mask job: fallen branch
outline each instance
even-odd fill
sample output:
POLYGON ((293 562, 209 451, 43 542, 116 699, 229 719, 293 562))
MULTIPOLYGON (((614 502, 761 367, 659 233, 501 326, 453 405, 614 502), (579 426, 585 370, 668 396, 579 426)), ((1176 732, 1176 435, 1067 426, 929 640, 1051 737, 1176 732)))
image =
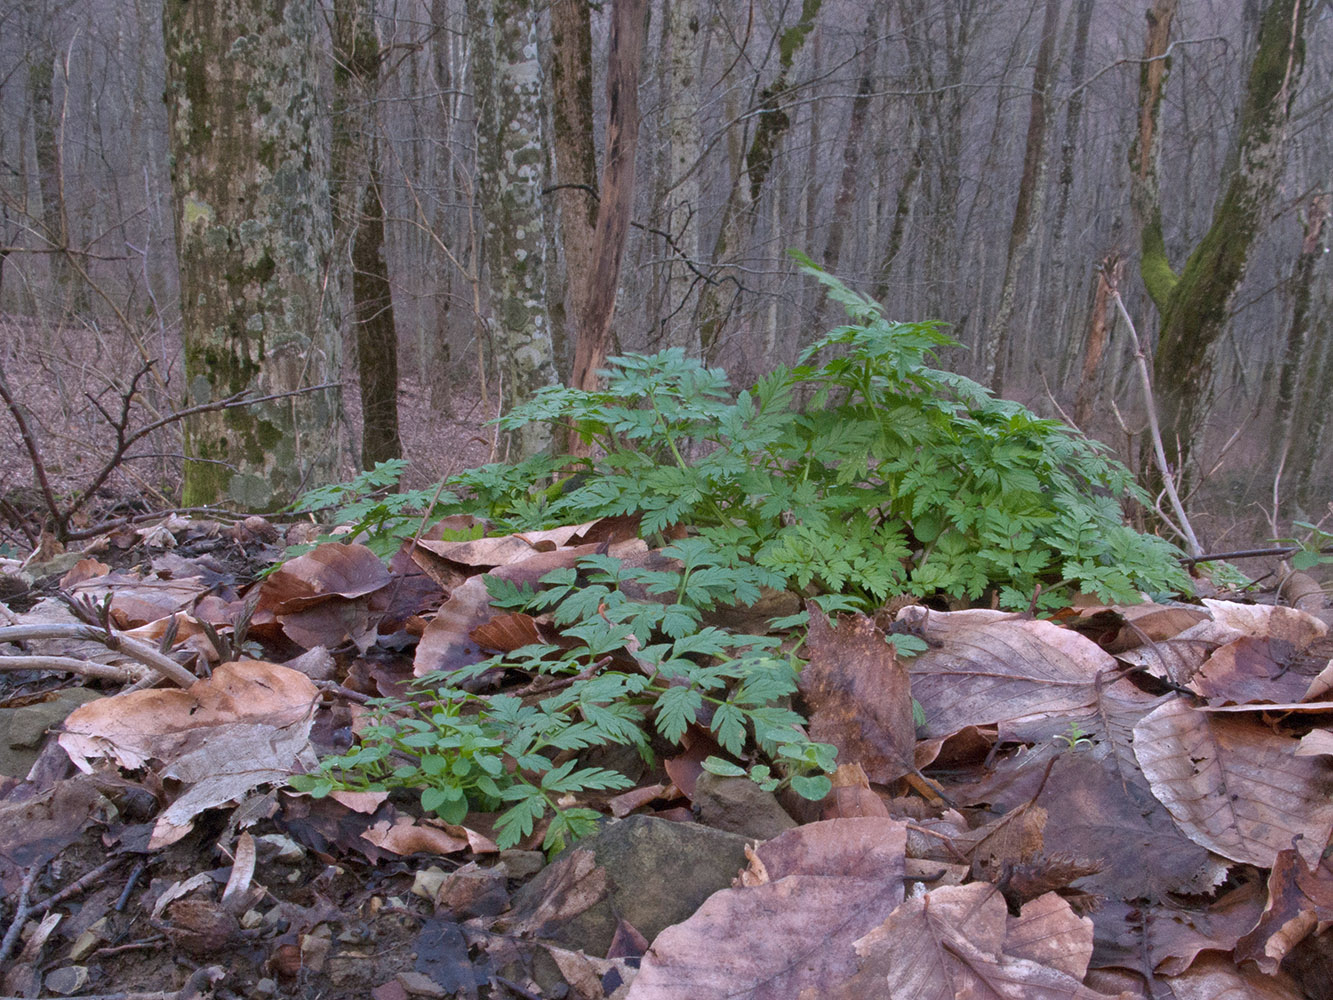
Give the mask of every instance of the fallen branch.
POLYGON ((0 642, 18 642, 41 639, 72 639, 97 643, 133 659, 181 687, 187 688, 195 683, 199 678, 174 660, 145 643, 109 628, 104 629, 84 624, 35 624, 0 627, 0 642))

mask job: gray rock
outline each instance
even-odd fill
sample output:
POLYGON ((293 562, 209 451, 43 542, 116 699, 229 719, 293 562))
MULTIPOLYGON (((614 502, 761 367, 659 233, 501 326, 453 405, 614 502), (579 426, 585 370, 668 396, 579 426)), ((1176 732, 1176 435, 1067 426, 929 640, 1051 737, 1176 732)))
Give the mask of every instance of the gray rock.
MULTIPOLYGON (((598 865, 607 871, 607 897, 553 929, 548 929, 549 938, 560 946, 598 956, 606 955, 620 919, 625 920, 650 941, 664 928, 688 918, 713 892, 727 887, 746 864, 746 837, 693 823, 676 823, 643 815, 609 823, 600 833, 579 842, 575 847, 592 851, 598 865)), ((523 914, 534 913, 547 894, 552 872, 560 866, 549 866, 515 894, 512 923, 521 922, 523 914)))
POLYGON ((768 840, 799 824, 782 808, 773 793, 765 791, 748 778, 721 776, 705 771, 698 777, 693 797, 694 811, 700 822, 711 827, 738 834, 754 840, 768 840))
POLYGON ((22 778, 26 776, 41 751, 48 729, 58 725, 76 708, 100 697, 98 693, 85 688, 77 687, 61 690, 51 699, 15 708, 0 709, 0 774, 22 778))

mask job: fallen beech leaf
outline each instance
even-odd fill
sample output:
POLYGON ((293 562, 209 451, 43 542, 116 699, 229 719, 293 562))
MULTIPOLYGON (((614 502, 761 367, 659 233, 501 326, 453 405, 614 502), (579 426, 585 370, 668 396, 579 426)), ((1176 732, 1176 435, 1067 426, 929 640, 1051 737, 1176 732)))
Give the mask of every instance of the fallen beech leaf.
POLYGON ((1179 975, 1189 968, 1201 952, 1212 950, 1228 951, 1258 920, 1264 901, 1262 888, 1257 881, 1251 880, 1223 894, 1205 907, 1184 908, 1172 901, 1152 902, 1144 900, 1105 900, 1095 915, 1095 964, 1105 967, 1118 966, 1139 971, 1147 968, 1161 975, 1179 975))
POLYGON ((722 890, 710 896, 690 918, 661 932, 645 955, 629 995, 630 1000, 774 1000, 792 998, 806 988, 817 990, 847 978, 857 970, 852 942, 883 921, 902 899, 906 824, 876 817, 821 821, 793 829, 761 845, 754 853, 766 872, 766 879, 751 887, 722 890))
POLYGON ((1287 640, 1299 652, 1307 648, 1314 640, 1328 634, 1328 627, 1323 621, 1304 611, 1273 605, 1248 605, 1205 598, 1202 602, 1212 614, 1215 622, 1234 628, 1252 637, 1287 640))
MULTIPOLYGON (((422 634, 414 659, 414 675, 419 677, 434 670, 449 673, 487 658, 469 634, 495 617, 483 576, 472 576, 455 589, 422 634)), ((534 584, 544 575, 554 569, 574 565, 579 558, 593 554, 599 546, 590 545, 565 548, 550 552, 529 553, 528 558, 497 568, 487 575, 511 581, 519 585, 534 584)))
POLYGON ((1261 639, 1245 636, 1215 650, 1189 680, 1188 687, 1215 704, 1233 703, 1290 702, 1303 700, 1309 688, 1309 678, 1288 669, 1295 653, 1291 644, 1281 639, 1261 639))
POLYGON ((887 805, 870 787, 869 779, 860 764, 854 762, 847 764, 839 764, 831 780, 832 788, 823 801, 821 818, 826 820, 840 818, 865 817, 886 817, 890 815, 887 805))
POLYGON ((1115 668, 1115 660, 1086 637, 1044 621, 1019 619, 1012 615, 983 611, 935 612, 912 606, 902 610, 898 620, 916 623, 933 647, 910 661, 911 690, 927 718, 921 733, 927 737, 945 737, 970 725, 1000 724, 1001 732, 1028 719, 1086 709, 1095 703, 1099 675, 1115 668))
POLYGON ((1093 922, 1076 916, 1062 899, 1047 895, 1026 905, 1018 918, 1009 918, 1003 897, 993 885, 974 883, 962 886, 945 886, 906 901, 884 922, 855 943, 861 967, 856 975, 830 988, 802 993, 802 1000, 826 997, 836 1000, 873 1000, 908 997, 918 1000, 991 1000, 1102 1000, 1107 996, 1081 985, 1092 948, 1093 922))
POLYGON ((398 816, 392 824, 387 820, 382 820, 360 834, 363 838, 378 847, 395 854, 406 855, 419 853, 448 854, 460 852, 467 849, 469 845, 467 838, 454 835, 445 829, 426 820, 419 821, 412 816, 398 816))
POLYGON ((1203 953, 1184 974, 1164 980, 1174 1000, 1307 1000, 1307 996, 1291 978, 1283 974, 1268 976, 1248 968, 1239 968, 1223 954, 1203 953))
POLYGON ((419 547, 455 563, 476 568, 491 568, 523 561, 537 552, 549 552, 563 546, 599 522, 591 521, 584 524, 498 536, 487 537, 466 541, 441 541, 419 540, 419 547))
POLYGON ((1268 902, 1256 926, 1237 942, 1236 957, 1238 961, 1253 960, 1260 970, 1270 975, 1276 973, 1281 962, 1291 950, 1318 927, 1333 920, 1333 873, 1326 858, 1316 868, 1311 869, 1294 849, 1279 852, 1268 881, 1268 902))
POLYGON ((1134 752, 1156 796, 1167 808, 1189 838, 1228 858, 1267 868, 1299 836, 1297 848, 1309 864, 1317 863, 1333 829, 1333 804, 1328 793, 1333 785, 1330 763, 1321 757, 1294 757, 1297 742, 1247 719, 1193 709, 1182 700, 1171 700, 1143 719, 1135 728, 1134 752))
POLYGON ((307 676, 285 667, 259 661, 222 663, 211 677, 198 681, 187 690, 175 689, 126 692, 82 707, 67 717, 59 743, 79 769, 91 773, 93 759, 108 756, 127 769, 138 769, 158 760, 162 777, 179 780, 186 788, 160 815, 148 847, 164 847, 189 831, 194 816, 205 809, 238 799, 259 784, 284 781, 298 768, 312 769, 317 763, 308 738, 319 693, 307 676))
POLYGON ((288 561, 267 577, 261 585, 258 608, 280 614, 296 612, 333 597, 352 599, 369 594, 392 583, 391 575, 378 556, 362 545, 331 542, 321 545, 310 552, 288 561))
POLYGON ((1333 731, 1322 728, 1313 730, 1302 737, 1294 754, 1298 756, 1333 755, 1333 731))
POLYGON ((872 618, 862 615, 842 617, 834 627, 814 602, 807 602, 810 622, 807 641, 810 657, 800 676, 800 690, 810 708, 810 739, 835 745, 842 760, 859 762, 870 780, 886 785, 914 770, 915 727, 908 673, 872 618))

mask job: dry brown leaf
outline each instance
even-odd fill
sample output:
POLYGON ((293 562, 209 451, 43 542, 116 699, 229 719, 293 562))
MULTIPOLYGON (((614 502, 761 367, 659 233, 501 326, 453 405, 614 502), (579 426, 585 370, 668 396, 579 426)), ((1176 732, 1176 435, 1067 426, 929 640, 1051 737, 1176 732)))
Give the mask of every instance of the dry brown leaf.
POLYGON ((1268 902, 1258 923, 1237 944, 1235 955, 1238 961, 1253 960, 1260 970, 1270 975, 1276 973, 1281 962, 1291 950, 1318 927, 1333 920, 1333 872, 1327 859, 1322 859, 1318 867, 1310 868, 1295 850, 1285 850, 1279 853, 1268 880, 1268 902))
POLYGON ((996 888, 979 882, 963 886, 945 886, 902 903, 885 922, 855 943, 861 970, 846 981, 802 995, 802 1000, 826 997, 835 1000, 875 1000, 908 997, 918 1000, 1018 1000, 1104 1000, 1105 995, 1081 985, 1093 938, 1092 921, 1078 917, 1060 897, 1046 896, 1027 904, 1018 918, 1009 917, 1004 899, 996 888))
POLYGON ((1132 666, 1140 667, 1150 675, 1183 687, 1189 683, 1209 656, 1219 647, 1218 643, 1208 639, 1177 638, 1140 647, 1118 654, 1118 659, 1132 666))
POLYGON ((1269 976, 1247 968, 1238 968, 1227 956, 1214 953, 1203 953, 1184 974, 1164 980, 1175 1000, 1307 1000, 1307 996, 1291 978, 1282 974, 1269 976))
POLYGON ((1325 728, 1313 729, 1302 738, 1293 754, 1301 756, 1333 755, 1333 732, 1325 728))
POLYGON ((1249 605, 1204 598, 1203 603, 1211 613, 1215 622, 1238 630, 1246 635, 1258 638, 1279 639, 1287 641, 1299 652, 1307 648, 1314 640, 1328 634, 1328 627, 1323 621, 1304 611, 1272 605, 1249 605))
POLYGON ((297 768, 314 768, 316 761, 308 739, 319 692, 305 674, 274 664, 252 661, 221 664, 210 678, 198 681, 187 690, 174 689, 127 692, 80 707, 67 718, 59 742, 79 769, 91 773, 93 759, 109 757, 128 770, 159 762, 161 777, 180 781, 186 789, 159 817, 149 847, 158 847, 172 842, 189 831, 194 816, 205 809, 235 800, 262 783, 285 781, 297 768))
POLYGON ((847 978, 857 970, 852 942, 883 921, 902 899, 906 827, 898 821, 870 818, 826 820, 790 830, 761 845, 756 852, 770 879, 752 887, 723 890, 714 894, 686 921, 663 930, 645 956, 629 995, 632 1000, 787 1000, 806 988, 818 990, 847 978))
POLYGON ((810 657, 800 676, 800 690, 810 708, 810 738, 836 746, 841 760, 859 763, 871 781, 887 785, 914 770, 915 729, 908 672, 872 618, 862 615, 841 618, 835 628, 813 602, 806 602, 810 620, 807 642, 810 657))
POLYGON ((321 545, 310 552, 286 562, 262 582, 258 608, 280 614, 296 612, 333 597, 352 599, 372 593, 392 583, 391 575, 378 556, 361 544, 343 544, 334 542, 321 545))
POLYGON ((1278 639, 1263 639, 1244 636, 1214 651, 1187 682, 1190 688, 1214 704, 1269 703, 1301 701, 1306 698, 1310 685, 1309 678, 1289 669, 1294 653, 1291 643, 1278 639))
POLYGON ((1222 713, 1197 711, 1181 700, 1171 700, 1143 719, 1135 728, 1135 754, 1155 796, 1166 806, 1179 826, 1192 840, 1228 858, 1267 868, 1299 836, 1297 848, 1308 863, 1316 863, 1333 829, 1333 805, 1329 794, 1333 784, 1333 766, 1321 757, 1294 757, 1297 742, 1251 720, 1222 713))
POLYGON ((418 820, 411 816, 399 815, 392 824, 387 820, 382 820, 360 834, 363 838, 376 846, 394 854, 407 855, 418 853, 437 854, 457 853, 469 849, 468 838, 455 835, 441 825, 428 819, 418 820))
MULTIPOLYGON (((417 647, 413 670, 417 677, 433 671, 451 672, 486 659, 476 641, 469 636, 471 632, 495 617, 482 575, 469 578, 454 590, 426 628, 417 647)), ((530 547, 526 559, 498 567, 487 575, 510 581, 518 585, 533 584, 551 570, 574 565, 580 557, 594 553, 599 546, 590 544, 534 554, 530 547)))
POLYGON ((1115 668, 1115 660, 1086 637, 1044 621, 1026 620, 992 612, 968 611, 941 613, 910 606, 900 613, 899 620, 916 621, 934 647, 910 661, 911 691, 926 715, 923 736, 945 737, 970 725, 1000 724, 1002 737, 1007 728, 1030 720, 1085 709, 1095 704, 1098 676, 1115 668))
POLYGON ((442 541, 420 540, 417 546, 454 563, 477 569, 487 569, 523 561, 538 552, 549 552, 566 545, 599 522, 591 521, 584 524, 558 527, 552 529, 481 538, 467 541, 442 541))
POLYGON ((865 817, 886 817, 890 815, 887 805, 870 787, 869 779, 860 764, 853 762, 838 765, 832 777, 832 788, 823 801, 821 818, 826 820, 840 818, 865 817))

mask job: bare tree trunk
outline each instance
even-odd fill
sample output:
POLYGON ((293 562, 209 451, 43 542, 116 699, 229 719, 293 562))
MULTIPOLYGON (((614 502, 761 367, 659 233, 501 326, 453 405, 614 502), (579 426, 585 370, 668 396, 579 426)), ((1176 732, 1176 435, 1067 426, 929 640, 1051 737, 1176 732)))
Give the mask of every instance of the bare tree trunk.
POLYGON ((746 229, 771 169, 775 153, 782 138, 792 124, 786 109, 789 74, 797 55, 813 28, 823 0, 802 0, 800 17, 795 24, 781 32, 778 39, 779 67, 775 81, 760 92, 758 124, 745 157, 745 172, 734 177, 723 209, 721 225, 712 256, 713 275, 710 284, 702 290, 697 313, 701 350, 705 357, 715 356, 721 330, 735 297, 736 282, 727 280, 727 266, 744 241, 746 229))
POLYGON ((381 53, 376 24, 376 0, 335 0, 333 13, 334 81, 335 87, 331 187, 336 214, 335 247, 340 284, 350 284, 362 412, 361 462, 365 468, 403 455, 398 420, 398 344, 384 243, 384 212, 378 162, 378 124, 375 110, 381 53), (344 272, 350 268, 350 283, 344 272))
POLYGON ((1113 287, 1118 287, 1123 273, 1124 261, 1113 255, 1102 262, 1085 343, 1083 364, 1074 407, 1074 423, 1087 433, 1100 395, 1102 361, 1109 338, 1108 314, 1110 305, 1110 294, 1113 287))
POLYGON ((1034 69, 1022 173, 1010 231, 1000 302, 985 339, 983 350, 983 379, 998 395, 1003 393, 1009 346, 1009 327, 1014 307, 1019 275, 1026 261, 1036 221, 1041 215, 1045 197, 1047 159, 1045 155, 1045 138, 1052 109, 1052 60, 1060 6, 1058 0, 1046 0, 1040 39, 1034 69))
POLYGON ((565 327, 562 340, 571 347, 577 344, 593 268, 598 208, 596 153, 593 113, 592 50, 589 1, 585 0, 555 0, 550 6, 551 34, 551 102, 553 121, 552 145, 555 159, 556 193, 567 283, 564 305, 565 327))
POLYGON ((867 39, 862 52, 857 92, 852 102, 851 115, 843 151, 843 169, 834 202, 834 211, 830 222, 823 263, 824 268, 830 272, 836 272, 840 261, 845 230, 851 219, 852 209, 857 193, 859 174, 859 156, 873 89, 873 74, 878 43, 877 8, 872 4, 867 19, 865 35, 867 39))
POLYGON ((189 405, 246 392, 264 395, 299 392, 244 409, 201 414, 187 421, 183 503, 192 506, 226 499, 250 509, 274 509, 308 487, 333 481, 342 471, 338 335, 325 285, 332 226, 316 91, 314 0, 257 5, 239 0, 165 0, 163 21, 167 69, 168 112, 189 405))
POLYGON ((1309 425, 1326 418, 1327 397, 1319 398, 1309 391, 1322 374, 1310 355, 1320 354, 1317 343, 1312 352, 1312 335, 1321 330, 1327 336, 1331 328, 1326 316, 1318 318, 1319 310, 1311 310, 1315 275, 1327 252, 1327 230, 1333 203, 1333 196, 1323 193, 1313 196, 1309 201, 1301 250, 1291 282, 1293 300, 1292 313, 1285 350, 1281 360, 1275 406, 1278 431, 1274 438, 1281 444, 1276 454, 1276 473, 1281 473, 1285 499, 1301 512, 1310 513, 1314 500, 1308 488, 1310 467, 1317 463, 1319 451, 1301 447, 1297 439, 1313 440, 1309 425), (1297 426, 1302 428, 1300 436, 1294 432, 1297 426))
POLYGON ((612 17, 607 85, 608 113, 606 150, 596 228, 596 250, 571 376, 571 385, 590 391, 597 387, 597 373, 606 356, 632 206, 639 120, 637 93, 645 25, 644 0, 615 0, 612 17))

